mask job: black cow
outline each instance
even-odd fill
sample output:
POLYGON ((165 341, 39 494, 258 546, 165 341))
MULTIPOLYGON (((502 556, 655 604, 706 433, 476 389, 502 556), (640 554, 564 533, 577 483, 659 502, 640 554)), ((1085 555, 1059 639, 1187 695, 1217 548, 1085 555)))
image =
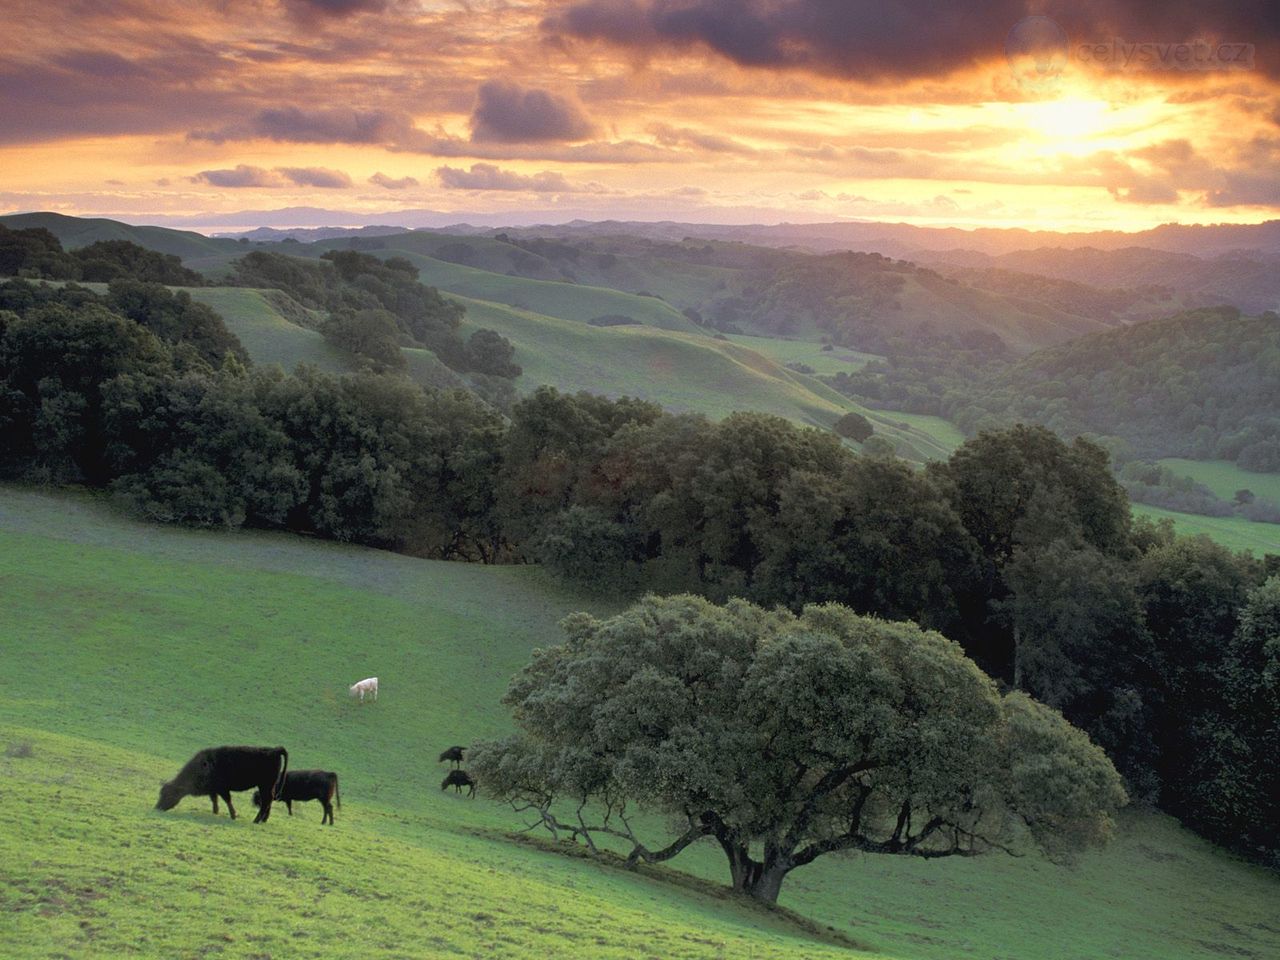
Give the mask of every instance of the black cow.
POLYGON ((156 809, 170 810, 184 797, 191 795, 208 795, 213 802, 213 812, 217 813, 217 800, 219 796, 224 800, 232 819, 237 818, 229 793, 257 788, 265 800, 253 822, 258 823, 267 822, 272 801, 279 793, 287 771, 288 755, 284 747, 224 746, 201 750, 195 754, 172 780, 162 784, 156 809))
MULTIPOLYGON (((292 802, 318 800, 323 808, 322 823, 334 824, 333 802, 336 798, 338 809, 341 809, 340 794, 336 772, 317 770, 294 770, 287 773, 284 779, 283 786, 276 799, 285 802, 288 813, 292 814, 292 802)), ((255 806, 260 806, 262 793, 256 789, 251 800, 255 806)))
POLYGON ((461 746, 452 746, 443 752, 439 757, 438 762, 452 761, 456 769, 462 761, 465 748, 461 746))
POLYGON ((445 791, 448 787, 453 786, 456 792, 460 794, 463 787, 469 787, 469 796, 474 797, 476 790, 476 781, 465 771, 456 769, 450 771, 442 783, 441 790, 445 791))

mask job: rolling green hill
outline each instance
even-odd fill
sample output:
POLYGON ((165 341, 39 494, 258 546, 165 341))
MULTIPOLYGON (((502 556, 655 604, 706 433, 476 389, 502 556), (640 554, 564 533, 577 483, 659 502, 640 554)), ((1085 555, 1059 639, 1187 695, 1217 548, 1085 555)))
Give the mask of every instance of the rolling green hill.
MULTIPOLYGON (((717 420, 739 409, 766 412, 812 426, 828 427, 846 411, 861 411, 903 456, 919 461, 944 457, 963 440, 955 429, 937 418, 866 410, 810 377, 795 373, 749 348, 727 341, 642 326, 598 327, 511 308, 504 305, 457 297, 468 308, 462 334, 484 326, 509 338, 516 347, 515 361, 525 369, 515 386, 524 394, 545 383, 570 392, 582 390, 612 396, 629 395, 649 399, 675 411, 701 412, 717 420)), ((276 308, 270 291, 215 287, 190 289, 192 296, 217 310, 257 363, 278 363, 287 370, 303 361, 333 373, 355 369, 349 360, 314 331, 290 321, 276 308)), ((426 386, 463 386, 461 380, 426 350, 405 350, 411 376, 426 386)))
POLYGON ((728 341, 640 326, 596 327, 480 301, 458 298, 468 308, 464 328, 485 327, 505 335, 516 347, 516 361, 525 369, 516 386, 524 392, 546 383, 571 392, 582 390, 612 396, 630 395, 654 401, 676 412, 701 412, 716 420, 740 409, 774 414, 806 425, 828 427, 847 411, 863 412, 882 436, 894 443, 901 455, 919 461, 944 457, 960 442, 958 433, 942 420, 874 411, 861 407, 812 378, 793 372, 755 351, 728 341))
MULTIPOLYGON (((292 321, 284 316, 276 304, 279 292, 241 288, 214 287, 188 289, 193 298, 210 306, 222 316, 229 330, 239 338, 256 364, 277 364, 290 371, 300 362, 334 373, 353 372, 356 368, 352 358, 325 340, 320 333, 292 321)), ((463 380, 428 350, 405 348, 409 376, 424 386, 444 388, 465 387, 463 380)), ((294 310, 304 310, 294 304, 294 310)))
POLYGON ((439 750, 507 728, 498 697, 533 647, 558 640, 555 620, 574 608, 610 611, 548 583, 537 568, 443 564, 280 535, 200 533, 133 523, 95 499, 0 487, 0 579, 7 599, 0 633, 0 906, 0 955, 17 960, 63 956, 489 957, 876 958, 900 960, 1057 960, 1068 957, 1174 960, 1274 956, 1280 948, 1276 877, 1222 854, 1163 817, 1133 812, 1122 819, 1116 842, 1070 869, 1031 859, 917 860, 859 855, 826 860, 798 872, 783 893, 783 905, 816 922, 807 927, 726 896, 719 852, 697 845, 667 868, 631 873, 509 837, 520 822, 509 808, 440 792, 439 750), (237 795, 240 820, 211 816, 207 799, 188 798, 169 814, 152 810, 158 788, 197 748, 225 742, 285 743, 293 766, 339 770, 343 803, 335 827, 321 827, 316 804, 296 805, 292 819, 278 806, 266 825, 252 825, 247 794, 237 795), (345 685, 370 673, 381 677, 380 700, 361 706, 345 696, 345 685))
POLYGON ((146 248, 180 257, 188 267, 198 270, 204 258, 220 258, 231 254, 240 255, 242 249, 234 240, 210 238, 197 233, 152 226, 136 226, 109 219, 71 217, 54 213, 41 212, 0 217, 0 222, 11 229, 45 228, 55 235, 66 249, 76 249, 100 241, 125 240, 146 248))

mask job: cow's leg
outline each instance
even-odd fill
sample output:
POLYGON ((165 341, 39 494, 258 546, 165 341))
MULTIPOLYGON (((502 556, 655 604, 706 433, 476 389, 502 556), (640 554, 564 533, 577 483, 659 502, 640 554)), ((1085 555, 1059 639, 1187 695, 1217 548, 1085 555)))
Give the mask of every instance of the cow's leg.
POLYGON ((262 802, 257 815, 253 823, 262 823, 266 822, 269 816, 272 801, 270 796, 271 786, 262 787, 262 802))
POLYGON ((214 816, 218 815, 218 798, 216 793, 210 793, 209 796, 212 802, 212 810, 214 816))
POLYGON ((290 800, 285 800, 288 815, 291 816, 292 814, 292 805, 291 807, 292 801, 290 800))
POLYGON ((327 822, 332 826, 333 820, 333 807, 330 801, 326 798, 321 801, 323 806, 322 821, 322 825, 327 822))
MULTIPOLYGON (((232 802, 229 790, 221 793, 222 798, 226 804, 231 819, 234 820, 237 816, 232 802)), ((215 813, 216 811, 216 798, 215 800, 215 813)))

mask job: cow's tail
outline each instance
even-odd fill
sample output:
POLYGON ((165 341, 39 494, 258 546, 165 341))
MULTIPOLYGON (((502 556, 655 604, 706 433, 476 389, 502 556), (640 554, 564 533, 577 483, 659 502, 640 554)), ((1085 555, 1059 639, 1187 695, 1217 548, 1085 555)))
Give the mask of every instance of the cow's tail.
POLYGON ((279 775, 272 793, 272 800, 279 800, 282 794, 288 765, 288 754, 285 748, 282 746, 277 748, 282 756, 283 762, 279 775))

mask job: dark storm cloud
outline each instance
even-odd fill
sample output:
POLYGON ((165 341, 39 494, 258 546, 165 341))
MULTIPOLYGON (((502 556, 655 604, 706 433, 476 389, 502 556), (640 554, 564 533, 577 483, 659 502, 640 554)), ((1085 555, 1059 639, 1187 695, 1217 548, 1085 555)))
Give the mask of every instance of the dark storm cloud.
POLYGON ((1060 24, 1071 44, 1106 41, 1169 43, 1206 39, 1256 45, 1258 69, 1280 76, 1280 58, 1270 55, 1280 48, 1280 6, 1272 0, 1252 0, 1216 5, 1190 0, 1067 0, 993 0, 981 5, 956 4, 950 0, 591 0, 576 0, 544 19, 542 29, 550 38, 598 40, 647 52, 701 45, 745 67, 796 68, 845 78, 869 80, 936 76, 1003 56, 1010 29, 1028 14, 1048 16, 1060 24))
POLYGON ((283 0, 283 6, 288 12, 299 20, 310 21, 321 19, 341 19, 362 13, 382 13, 391 5, 387 0, 283 0))
POLYGON ((477 101, 471 117, 472 140, 478 142, 515 143, 563 142, 584 140, 592 135, 594 126, 579 105, 568 99, 544 90, 525 88, 512 82, 491 81, 480 86, 477 92, 477 101))

